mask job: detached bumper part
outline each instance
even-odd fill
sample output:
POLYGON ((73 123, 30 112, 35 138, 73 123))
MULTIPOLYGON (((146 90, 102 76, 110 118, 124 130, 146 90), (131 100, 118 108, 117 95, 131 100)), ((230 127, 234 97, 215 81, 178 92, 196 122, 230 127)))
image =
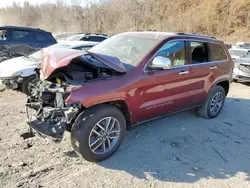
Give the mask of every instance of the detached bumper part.
MULTIPOLYGON (((69 108, 43 108, 43 113, 42 111, 43 116, 42 118, 38 116, 37 118, 34 118, 28 122, 27 122, 29 126, 37 132, 44 136, 49 136, 54 138, 61 139, 63 136, 65 130, 67 130, 67 125, 71 124, 73 120, 79 112, 79 108, 67 107, 69 108)), ((37 107, 40 105, 34 105, 37 107)), ((30 106, 30 104, 27 105, 30 106)))
POLYGON ((52 136, 50 137, 61 139, 63 137, 64 129, 61 129, 63 128, 59 126, 56 131, 56 129, 55 126, 51 126, 51 125, 46 123, 42 121, 36 120, 32 120, 34 121, 28 122, 28 125, 37 132, 45 136, 52 136))

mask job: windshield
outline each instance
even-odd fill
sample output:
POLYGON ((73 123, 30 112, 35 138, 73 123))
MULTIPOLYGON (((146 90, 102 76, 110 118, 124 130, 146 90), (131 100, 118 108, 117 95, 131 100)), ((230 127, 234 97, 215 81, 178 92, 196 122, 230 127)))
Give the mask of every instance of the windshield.
POLYGON ((245 57, 248 53, 249 55, 249 51, 237 50, 231 50, 233 49, 229 50, 230 55, 233 56, 245 57))
POLYGON ((95 53, 117 57, 122 63, 131 65, 135 66, 137 63, 137 61, 147 54, 151 49, 158 41, 157 39, 151 38, 144 38, 135 36, 123 35, 117 35, 112 37, 105 40, 97 45, 93 47, 89 50, 90 52, 95 53))
POLYGON ((65 40, 70 41, 77 41, 82 40, 80 39, 84 36, 82 35, 74 35, 69 37, 65 40))
MULTIPOLYGON (((28 56, 28 58, 32 61, 36 62, 40 62, 41 58, 41 50, 38 51, 28 56)), ((71 48, 71 45, 58 43, 53 45, 52 45, 48 47, 48 49, 55 48, 71 48)))

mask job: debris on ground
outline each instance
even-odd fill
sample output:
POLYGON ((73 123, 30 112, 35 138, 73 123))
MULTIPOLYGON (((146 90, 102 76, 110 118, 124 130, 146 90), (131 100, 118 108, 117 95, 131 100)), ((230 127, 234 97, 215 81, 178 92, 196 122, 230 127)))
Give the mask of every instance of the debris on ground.
POLYGON ((193 167, 193 170, 197 172, 198 171, 202 170, 202 168, 197 167, 193 167))

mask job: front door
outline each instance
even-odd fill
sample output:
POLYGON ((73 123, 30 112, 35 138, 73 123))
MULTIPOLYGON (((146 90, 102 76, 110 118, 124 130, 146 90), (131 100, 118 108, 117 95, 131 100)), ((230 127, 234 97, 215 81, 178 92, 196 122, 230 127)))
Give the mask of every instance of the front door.
MULTIPOLYGON (((186 60, 186 45, 185 41, 172 41, 165 44, 154 57, 159 56, 169 58, 171 62, 171 68, 167 70, 162 69, 154 70, 150 69, 146 67, 145 71, 143 74, 141 82, 140 92, 137 92, 139 96, 138 109, 139 121, 147 120, 153 118, 164 115, 168 113, 175 112, 187 108, 191 106, 189 95, 190 88, 190 84, 189 80, 191 76, 189 67, 186 60)), ((146 66, 150 66, 151 62, 146 66)))

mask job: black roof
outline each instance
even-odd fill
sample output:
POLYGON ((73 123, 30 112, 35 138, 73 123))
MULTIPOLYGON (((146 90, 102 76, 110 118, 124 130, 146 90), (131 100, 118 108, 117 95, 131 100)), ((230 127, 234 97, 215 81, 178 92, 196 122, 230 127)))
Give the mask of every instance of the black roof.
POLYGON ((32 28, 28 27, 14 26, 0 26, 0 28, 16 29, 27 30, 34 30, 38 31, 39 30, 40 31, 47 32, 50 33, 47 31, 43 30, 39 28, 32 28))

